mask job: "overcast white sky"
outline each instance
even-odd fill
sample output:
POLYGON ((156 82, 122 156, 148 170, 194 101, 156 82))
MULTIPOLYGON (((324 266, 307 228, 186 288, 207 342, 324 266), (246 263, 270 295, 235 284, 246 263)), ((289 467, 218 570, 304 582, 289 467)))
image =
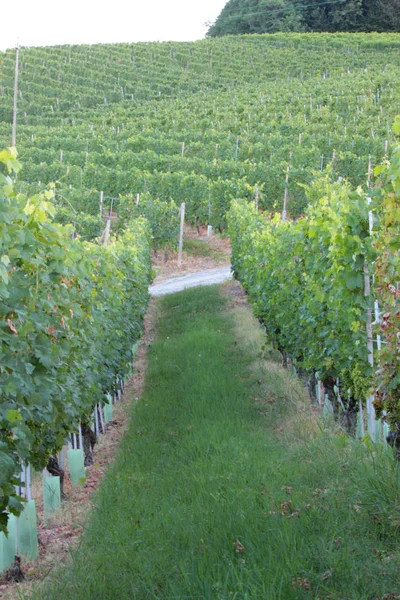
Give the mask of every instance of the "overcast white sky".
POLYGON ((228 0, 74 0, 19 0, 15 2, 7 0, 1 8, 0 49, 15 47, 18 39, 21 46, 38 46, 64 44, 105 43, 148 41, 189 41, 204 38, 206 30, 205 21, 214 21, 228 0))

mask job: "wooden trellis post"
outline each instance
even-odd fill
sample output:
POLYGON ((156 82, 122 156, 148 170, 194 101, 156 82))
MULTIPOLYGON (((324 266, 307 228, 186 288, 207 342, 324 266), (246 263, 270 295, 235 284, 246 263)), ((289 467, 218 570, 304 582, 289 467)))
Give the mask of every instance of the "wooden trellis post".
POLYGON ((12 137, 12 146, 15 147, 16 145, 16 138, 17 116, 17 108, 18 86, 19 62, 19 44, 17 44, 16 49, 15 75, 14 86, 14 95, 13 114, 12 137))
MULTIPOLYGON (((368 431, 372 440, 376 441, 376 419, 374 404, 374 396, 372 393, 366 400, 368 423, 368 431)), ((366 328, 367 338, 368 360, 372 368, 374 364, 373 333, 372 326, 372 308, 370 305, 367 310, 367 321, 366 328)), ((370 303, 371 289, 371 278, 369 272, 369 267, 368 263, 365 263, 364 268, 364 294, 367 299, 368 303, 370 303)), ((369 232, 372 236, 373 224, 373 216, 372 211, 369 211, 369 232)), ((368 164, 368 191, 370 187, 371 173, 371 157, 368 164)), ((371 204, 371 198, 368 196, 368 204, 371 204)))
POLYGON ((183 240, 184 227, 185 211, 185 203, 182 203, 180 209, 180 233, 179 240, 178 261, 178 266, 180 269, 182 262, 183 240))
POLYGON ((100 200, 99 204, 100 214, 100 218, 102 218, 103 210, 103 203, 104 195, 103 191, 100 191, 100 200))
MULTIPOLYGON (((286 171, 285 186, 284 195, 284 199, 282 215, 282 221, 286 221, 287 210, 288 190, 289 176, 290 168, 288 164, 286 171)), ((290 154, 290 159, 292 159, 292 151, 290 154)))

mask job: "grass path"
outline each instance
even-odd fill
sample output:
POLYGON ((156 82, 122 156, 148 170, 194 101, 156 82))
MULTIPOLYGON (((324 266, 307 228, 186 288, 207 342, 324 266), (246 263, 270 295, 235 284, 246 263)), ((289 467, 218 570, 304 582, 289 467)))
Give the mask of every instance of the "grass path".
POLYGON ((158 313, 157 338, 148 353, 149 364, 143 397, 133 409, 132 420, 117 459, 101 487, 83 540, 69 565, 38 591, 37 598, 54 600, 197 599, 217 600, 356 599, 398 598, 400 558, 393 520, 399 516, 398 473, 387 453, 372 450, 333 432, 321 432, 308 410, 302 385, 278 366, 268 349, 260 350, 265 337, 245 306, 233 307, 216 286, 191 290, 157 300, 158 313))

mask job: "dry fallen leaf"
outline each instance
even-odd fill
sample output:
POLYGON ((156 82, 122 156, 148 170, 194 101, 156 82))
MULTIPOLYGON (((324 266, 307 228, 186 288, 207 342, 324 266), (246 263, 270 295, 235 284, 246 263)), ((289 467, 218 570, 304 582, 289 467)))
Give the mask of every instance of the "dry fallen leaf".
POLYGON ((9 328, 13 334, 18 335, 18 332, 11 319, 8 319, 7 322, 7 324, 9 328))
POLYGON ((304 589, 305 590, 309 590, 311 586, 310 587, 310 582, 306 579, 293 577, 292 580, 292 587, 299 587, 304 589))
POLYGON ((327 571, 321 576, 321 580, 324 581, 325 581, 333 575, 333 569, 331 569, 327 571))
POLYGON ((338 546, 339 545, 342 543, 342 539, 343 538, 339 537, 334 540, 334 544, 338 546))
POLYGON ((244 553, 245 549, 244 547, 239 540, 236 540, 236 542, 234 544, 236 552, 237 553, 244 553))
POLYGON ((286 515, 292 507, 292 505, 291 501, 286 501, 280 505, 281 513, 282 515, 286 515))
POLYGON ((300 515, 300 509, 295 510, 292 514, 291 514, 286 517, 288 519, 290 519, 294 517, 299 517, 300 515))

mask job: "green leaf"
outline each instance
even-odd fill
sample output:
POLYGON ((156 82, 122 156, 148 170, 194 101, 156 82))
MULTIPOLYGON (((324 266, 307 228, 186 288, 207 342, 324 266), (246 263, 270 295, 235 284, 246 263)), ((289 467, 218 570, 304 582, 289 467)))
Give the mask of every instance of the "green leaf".
POLYGON ((397 135, 400 135, 400 116, 396 116, 392 128, 393 132, 397 135))
POLYGON ((35 366, 29 363, 25 363, 25 369, 26 373, 30 375, 34 372, 35 368, 35 366))
POLYGON ((0 264, 0 277, 5 284, 8 284, 9 282, 9 277, 8 272, 6 268, 3 264, 0 264))
POLYGON ((345 275, 345 281, 347 289, 352 290, 358 289, 363 287, 363 275, 360 273, 350 273, 345 275))
POLYGON ((6 414, 6 420, 10 422, 10 423, 14 423, 22 420, 22 416, 19 410, 20 409, 9 409, 6 414))

